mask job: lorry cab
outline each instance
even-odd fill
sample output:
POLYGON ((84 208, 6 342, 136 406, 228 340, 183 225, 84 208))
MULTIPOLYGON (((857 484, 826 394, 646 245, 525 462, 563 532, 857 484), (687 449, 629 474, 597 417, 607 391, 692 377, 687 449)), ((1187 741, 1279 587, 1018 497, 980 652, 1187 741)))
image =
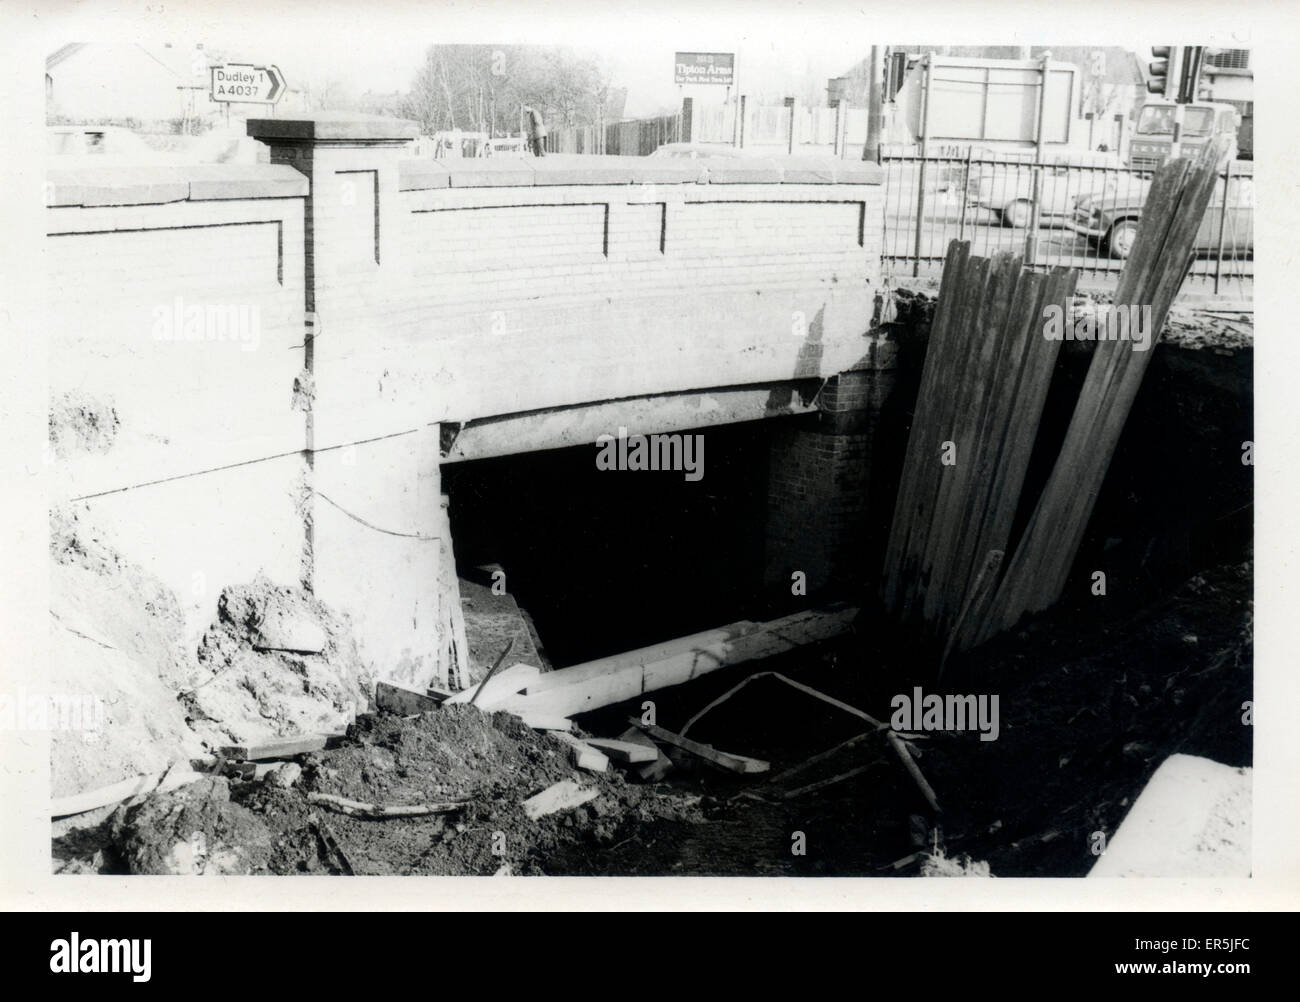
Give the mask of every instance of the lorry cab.
MULTIPOLYGON (((1173 130, 1177 105, 1171 101, 1147 101, 1140 111, 1129 151, 1130 167, 1140 170, 1154 170, 1169 158, 1173 140, 1173 130)), ((1236 135, 1239 124, 1238 112, 1230 105, 1201 102, 1185 104, 1180 144, 1184 152, 1189 152, 1220 136, 1228 138, 1228 148, 1223 159, 1225 163, 1237 158, 1236 135)))

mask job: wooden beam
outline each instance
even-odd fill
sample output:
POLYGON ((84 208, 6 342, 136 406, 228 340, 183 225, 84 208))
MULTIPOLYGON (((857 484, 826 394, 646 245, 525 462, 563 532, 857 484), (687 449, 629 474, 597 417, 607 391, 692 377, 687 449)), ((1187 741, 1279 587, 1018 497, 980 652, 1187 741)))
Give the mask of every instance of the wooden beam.
POLYGON ((641 724, 636 718, 629 718, 629 723, 633 726, 639 728, 657 741, 664 743, 698 757, 729 771, 742 774, 754 774, 767 772, 770 768, 770 763, 764 761, 730 753, 720 752, 710 746, 699 743, 654 725, 641 724))
POLYGON ((403 716, 408 716, 432 711, 438 708, 440 702, 437 698, 387 682, 380 681, 376 683, 375 698, 376 707, 381 710, 403 716))
POLYGON ((642 782, 658 782, 674 769, 674 764, 656 743, 636 727, 629 728, 619 736, 619 740, 625 743, 638 744, 653 752, 654 760, 635 768, 636 775, 642 782))
POLYGON ((447 700, 447 704, 465 704, 473 700, 473 704, 481 710, 490 711, 496 705, 515 695, 521 693, 541 677, 542 673, 538 667, 522 663, 517 663, 496 673, 478 686, 472 686, 457 693, 447 700))
POLYGON ((124 801, 143 794, 166 792, 200 779, 207 774, 174 765, 163 773, 137 776, 108 786, 51 800, 50 817, 61 817, 79 814, 124 801))
POLYGON ((686 682, 725 667, 770 656, 847 633, 858 611, 855 607, 834 607, 804 612, 757 625, 742 623, 675 641, 671 652, 655 660, 629 660, 623 655, 545 674, 522 696, 515 696, 494 706, 515 713, 538 712, 571 716, 634 698, 639 695, 686 682))
POLYGON ((322 750, 326 747, 327 739, 325 735, 306 735, 298 738, 267 743, 260 745, 239 745, 222 747, 221 753, 224 758, 233 761, 256 761, 269 759, 288 758, 301 754, 322 750))
POLYGON ((657 750, 652 744, 648 746, 640 743, 615 739, 587 738, 587 744, 607 755, 612 760, 627 764, 639 764, 656 761, 659 757, 657 750))
POLYGON ((568 747, 573 764, 578 768, 594 772, 604 772, 608 769, 609 759, 604 753, 583 740, 563 731, 552 732, 552 737, 564 744, 568 747))

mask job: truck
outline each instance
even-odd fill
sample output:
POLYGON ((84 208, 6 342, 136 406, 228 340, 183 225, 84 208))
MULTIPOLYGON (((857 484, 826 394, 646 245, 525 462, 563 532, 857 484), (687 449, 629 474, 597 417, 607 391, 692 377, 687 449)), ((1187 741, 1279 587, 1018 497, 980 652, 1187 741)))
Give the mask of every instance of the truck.
MULTIPOLYGON (((1183 122, 1180 141, 1181 155, 1190 155, 1218 137, 1224 140, 1225 148, 1221 158, 1221 166, 1238 158, 1238 131, 1242 124, 1240 114, 1232 105, 1195 100, 1183 106, 1183 122)), ((1138 170, 1154 170, 1168 159, 1171 153, 1177 104, 1173 100, 1152 98, 1147 100, 1140 109, 1129 150, 1129 166, 1138 170)))

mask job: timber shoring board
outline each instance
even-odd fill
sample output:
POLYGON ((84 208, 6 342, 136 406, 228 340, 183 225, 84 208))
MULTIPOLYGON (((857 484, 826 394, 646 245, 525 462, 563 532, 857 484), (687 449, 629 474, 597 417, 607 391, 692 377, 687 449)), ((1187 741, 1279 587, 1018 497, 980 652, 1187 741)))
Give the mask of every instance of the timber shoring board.
POLYGON ((1183 159, 1168 162, 1157 173, 1147 198, 1134 246, 1121 275, 1113 303, 1120 307, 1150 307, 1152 340, 1146 351, 1134 351, 1130 341, 1099 339, 1057 460, 975 639, 979 642, 1015 625, 1024 613, 1044 610, 1060 599, 1107 471, 1172 302, 1193 261, 1195 237, 1216 182, 1215 160, 1207 157, 1197 164, 1183 159))

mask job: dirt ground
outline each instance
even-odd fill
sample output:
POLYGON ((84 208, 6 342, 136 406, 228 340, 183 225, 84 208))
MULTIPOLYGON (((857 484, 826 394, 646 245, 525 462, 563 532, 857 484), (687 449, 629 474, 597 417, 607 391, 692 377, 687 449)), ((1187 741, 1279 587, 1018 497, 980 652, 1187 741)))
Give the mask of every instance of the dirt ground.
MULTIPOLYGON (((1115 619, 1061 606, 953 664, 946 691, 998 694, 1001 729, 997 741, 940 732, 920 741, 920 764, 944 812, 933 816, 910 779, 874 736, 786 780, 779 773, 864 731, 861 721, 767 678, 754 682, 701 720, 690 736, 725 750, 770 760, 769 777, 739 777, 707 769, 679 769, 663 784, 639 785, 614 767, 601 776, 573 769, 564 745, 509 716, 450 706, 409 720, 385 714, 361 717, 336 747, 301 757, 302 778, 288 791, 266 782, 213 778, 118 811, 94 830, 67 833, 55 841, 56 868, 66 872, 341 874, 344 866, 321 833, 330 833, 356 874, 486 875, 508 866, 515 875, 918 875, 934 855, 973 861, 994 876, 1083 876, 1093 864, 1092 833, 1113 833, 1156 767, 1173 752, 1203 755, 1231 765, 1251 765, 1251 728, 1242 724, 1242 704, 1251 698, 1251 564, 1247 562, 1196 575, 1175 592, 1115 619), (371 820, 345 816, 306 801, 309 790, 391 805, 468 799, 466 809, 449 815, 371 820), (598 791, 598 798, 575 810, 530 822, 519 807, 524 799, 565 778, 598 791), (805 794, 800 788, 865 766, 856 777, 805 794)), ((932 680, 908 674, 908 654, 865 614, 853 637, 723 672, 654 695, 660 725, 677 730, 703 706, 756 670, 777 670, 888 720, 892 694, 932 680)), ((636 707, 626 705, 589 714, 580 721, 593 734, 616 734, 636 707)))

